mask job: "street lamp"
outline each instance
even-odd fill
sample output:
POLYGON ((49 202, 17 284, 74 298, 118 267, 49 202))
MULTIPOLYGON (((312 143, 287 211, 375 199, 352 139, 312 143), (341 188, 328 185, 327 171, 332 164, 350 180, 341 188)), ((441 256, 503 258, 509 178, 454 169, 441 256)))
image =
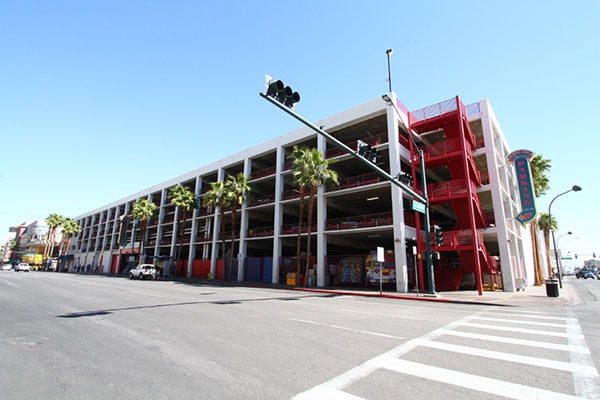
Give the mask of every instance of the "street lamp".
MULTIPOLYGON (((561 248, 559 246, 560 239, 568 235, 572 235, 572 233, 571 231, 567 231, 569 232, 563 234, 556 238, 556 244, 557 248, 561 248)), ((562 250, 560 256, 561 256, 560 267, 561 273, 563 269, 562 266, 562 250)))
POLYGON ((392 91, 391 70, 391 68, 390 59, 391 55, 393 55, 393 49, 387 49, 386 52, 387 57, 388 73, 389 92, 391 93, 392 91))
POLYGON ((426 174, 423 150, 417 146, 412 130, 407 126, 402 119, 402 114, 392 99, 388 94, 383 94, 382 99, 389 105, 391 105, 400 119, 408 133, 413 145, 418 152, 420 162, 421 182, 425 208, 424 213, 424 223, 426 247, 426 253, 428 277, 430 284, 430 294, 436 294, 433 266, 433 262, 431 242, 430 223, 430 212, 427 188, 426 174))
POLYGON ((559 263, 558 254, 553 226, 552 222, 552 218, 551 209, 553 202, 559 197, 568 193, 572 191, 575 192, 581 191, 582 189, 579 185, 574 185, 571 189, 561 193, 554 197, 551 201, 548 208, 549 221, 553 243, 555 256, 555 260, 556 264, 560 288, 562 288, 562 272, 559 263))

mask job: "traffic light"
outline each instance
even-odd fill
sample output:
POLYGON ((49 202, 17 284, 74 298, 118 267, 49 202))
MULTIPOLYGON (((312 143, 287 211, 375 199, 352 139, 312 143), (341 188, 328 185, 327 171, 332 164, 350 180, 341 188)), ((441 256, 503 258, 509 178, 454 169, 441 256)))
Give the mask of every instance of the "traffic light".
POLYGON ((434 225, 434 234, 435 242, 437 246, 441 246, 443 243, 443 232, 441 227, 437 225, 434 225))
POLYGON ((413 176, 410 174, 406 172, 401 171, 396 177, 399 181, 409 186, 411 186, 413 181, 413 176))
POLYGON ((270 80, 267 85, 266 95, 275 99, 280 103, 285 105, 290 108, 294 107, 295 103, 299 102, 300 96, 298 92, 294 92, 291 87, 287 86, 280 80, 270 80))
POLYGON ((365 142, 358 140, 357 143, 357 150, 358 154, 373 163, 377 163, 377 158, 381 156, 381 152, 379 150, 365 142))

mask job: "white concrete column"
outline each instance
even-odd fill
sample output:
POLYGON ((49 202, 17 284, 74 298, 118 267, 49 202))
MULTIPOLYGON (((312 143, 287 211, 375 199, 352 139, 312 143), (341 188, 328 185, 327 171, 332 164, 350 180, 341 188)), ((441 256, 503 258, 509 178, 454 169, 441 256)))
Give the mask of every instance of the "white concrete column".
POLYGON ((279 283, 280 278, 279 274, 280 270, 280 264, 279 266, 282 250, 282 242, 280 237, 283 218, 283 207, 281 204, 282 195, 284 186, 284 181, 282 176, 282 172, 284 168, 285 160, 285 153, 284 148, 280 145, 277 146, 276 161, 275 196, 273 226, 274 230, 273 239, 273 252, 272 275, 272 283, 275 284, 279 283))
MULTIPOLYGON (((408 284, 407 261, 405 241, 406 241, 406 233, 404 216, 403 195, 403 191, 397 186, 390 183, 393 221, 394 252, 396 276, 396 292, 408 292, 408 284)), ((399 141, 399 117, 393 107, 387 107, 387 123, 389 151, 390 175, 395 176, 401 171, 401 161, 402 147, 399 141)), ((396 101, 395 95, 391 92, 392 100, 396 101)))

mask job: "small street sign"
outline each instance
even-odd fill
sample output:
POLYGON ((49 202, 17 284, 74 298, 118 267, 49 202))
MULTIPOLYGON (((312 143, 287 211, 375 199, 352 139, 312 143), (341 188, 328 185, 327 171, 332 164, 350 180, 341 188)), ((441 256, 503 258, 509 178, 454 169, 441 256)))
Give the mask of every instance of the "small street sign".
POLYGON ((425 204, 415 200, 413 200, 412 203, 412 208, 413 210, 424 214, 425 212, 425 204))

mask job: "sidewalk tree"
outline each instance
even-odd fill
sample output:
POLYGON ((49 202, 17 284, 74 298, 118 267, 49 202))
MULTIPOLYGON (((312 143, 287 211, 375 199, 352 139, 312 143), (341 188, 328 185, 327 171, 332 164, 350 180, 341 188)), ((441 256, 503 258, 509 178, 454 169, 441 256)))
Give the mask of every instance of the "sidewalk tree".
POLYGON ((558 227, 556 219, 552 216, 547 213, 541 213, 538 217, 538 221, 539 229, 543 232, 546 251, 548 270, 548 274, 552 276, 552 266, 550 258, 550 231, 556 231, 558 227))
MULTIPOLYGON (((550 188, 549 179, 546 173, 551 169, 551 161, 547 159, 544 159, 542 154, 537 154, 530 160, 530 165, 535 195, 536 198, 538 198, 546 193, 550 188)), ((534 219, 531 223, 530 227, 534 256, 535 280, 535 285, 542 285, 544 282, 542 269, 541 254, 538 233, 540 229, 538 219, 534 219)), ((547 261, 549 262, 549 246, 547 241, 546 243, 546 249, 547 261)), ((550 270, 550 263, 548 265, 550 270)))
MULTIPOLYGON (((337 172, 329 168, 331 161, 324 158, 322 153, 317 148, 304 149, 295 147, 292 153, 293 160, 292 173, 294 181, 299 187, 304 186, 304 192, 307 188, 309 192, 307 211, 307 235, 305 277, 305 285, 308 281, 307 276, 310 265, 312 220, 314 206, 314 201, 319 187, 328 183, 339 184, 339 180, 337 172)), ((301 193, 301 203, 305 193, 301 193)), ((301 210, 300 217, 303 214, 301 210)))
POLYGON ((225 183, 220 181, 210 183, 211 188, 204 194, 203 201, 203 205, 206 207, 210 207, 219 211, 219 233, 222 243, 221 255, 222 257, 223 267, 225 267, 226 254, 225 249, 225 208, 230 205, 231 196, 228 195, 228 190, 225 183))
POLYGON ((65 235, 67 239, 65 254, 65 260, 69 253, 70 245, 73 236, 81 232, 81 228, 78 222, 73 219, 69 218, 65 218, 62 231, 64 237, 65 235))
POLYGON ((241 172, 235 175, 229 175, 225 183, 227 195, 230 199, 231 211, 231 230, 232 234, 231 257, 235 256, 235 240, 236 236, 235 231, 236 227, 237 209, 244 203, 251 191, 251 188, 248 182, 250 178, 241 172))
POLYGON ((133 205, 132 210, 132 214, 134 219, 138 221, 140 228, 139 251, 139 262, 142 263, 142 252, 144 251, 145 247, 146 232, 148 220, 155 214, 156 208, 156 204, 146 199, 138 199, 133 205))
POLYGON ((177 214, 178 220, 175 234, 177 239, 177 249, 176 262, 179 263, 180 259, 181 248, 183 244, 183 237, 185 230, 185 225, 191 211, 198 207, 197 199, 194 193, 186 186, 179 185, 170 189, 168 193, 168 197, 171 203, 177 207, 177 214))
POLYGON ((309 161, 307 156, 309 149, 305 147, 294 146, 292 151, 288 158, 293 162, 291 167, 293 184, 298 187, 299 197, 298 229, 296 248, 296 261, 297 273, 301 274, 301 267, 300 263, 301 255, 301 239, 303 227, 303 222, 305 203, 305 196, 306 188, 310 181, 310 176, 308 176, 308 165, 309 161))
POLYGON ((56 232, 58 228, 64 224, 66 217, 56 213, 51 213, 45 220, 46 223, 49 229, 48 231, 46 245, 45 245, 43 257, 45 262, 48 259, 52 258, 53 248, 54 250, 54 244, 56 240, 56 232))

